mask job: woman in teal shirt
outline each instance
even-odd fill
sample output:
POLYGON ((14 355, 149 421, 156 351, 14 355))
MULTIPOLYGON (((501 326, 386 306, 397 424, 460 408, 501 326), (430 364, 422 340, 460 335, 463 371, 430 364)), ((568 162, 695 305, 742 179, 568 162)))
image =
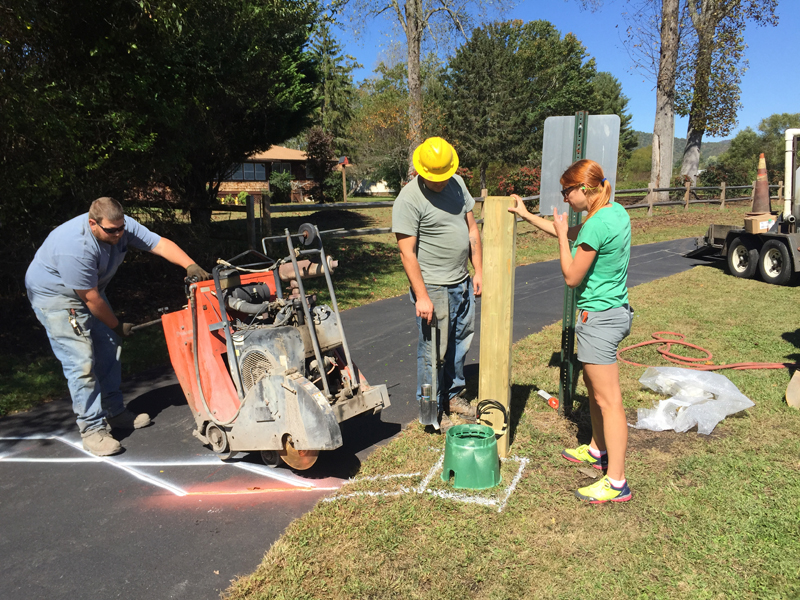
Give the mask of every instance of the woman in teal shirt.
POLYGON ((561 268, 566 284, 577 289, 578 322, 575 328, 578 360, 583 364, 584 379, 588 392, 593 435, 590 444, 563 450, 562 456, 572 462, 585 463, 607 472, 600 481, 575 491, 577 498, 593 503, 630 501, 632 494, 624 475, 628 428, 622 402, 616 353, 620 342, 629 334, 633 313, 628 303, 627 272, 630 255, 631 226, 626 210, 616 203, 610 202, 611 186, 598 163, 585 159, 576 162, 565 171, 560 180, 564 199, 576 213, 587 211, 588 215, 582 225, 568 228, 567 215, 554 209, 553 222, 529 213, 520 197, 513 194, 516 204, 510 211, 558 239, 561 268), (569 240, 575 240, 573 250, 569 245, 569 240))

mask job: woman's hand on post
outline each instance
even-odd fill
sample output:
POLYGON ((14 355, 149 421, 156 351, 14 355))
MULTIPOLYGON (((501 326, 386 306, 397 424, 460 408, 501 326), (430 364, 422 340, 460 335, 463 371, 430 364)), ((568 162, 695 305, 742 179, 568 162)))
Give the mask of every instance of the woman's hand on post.
POLYGON ((515 200, 515 206, 508 208, 508 212, 513 213, 524 219, 531 214, 530 213, 525 206, 524 202, 520 196, 516 194, 512 194, 511 198, 515 200))
POLYGON ((567 237, 569 226, 567 219, 569 214, 563 213, 559 214, 557 207, 554 207, 553 212, 553 222, 556 234, 559 238, 563 237, 567 237))

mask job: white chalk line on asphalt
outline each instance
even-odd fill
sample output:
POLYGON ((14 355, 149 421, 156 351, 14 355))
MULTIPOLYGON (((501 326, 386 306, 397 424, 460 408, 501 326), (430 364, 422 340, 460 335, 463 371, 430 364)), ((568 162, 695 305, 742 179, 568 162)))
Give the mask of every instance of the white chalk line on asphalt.
POLYGON ((298 487, 305 488, 317 488, 315 484, 301 478, 286 474, 270 468, 252 464, 239 462, 223 462, 216 458, 212 459, 201 458, 191 461, 128 461, 107 457, 100 457, 93 455, 87 451, 79 444, 58 435, 53 436, 37 435, 22 437, 0 437, 0 441, 33 441, 56 440, 87 455, 73 458, 23 457, 4 455, 0 455, 0 463, 50 463, 54 464, 73 463, 105 463, 124 471, 136 478, 171 492, 178 496, 187 496, 189 492, 161 478, 140 471, 134 467, 150 467, 157 468, 211 466, 233 466, 252 473, 298 487))
MULTIPOLYGON (((414 493, 418 494, 427 493, 442 499, 488 507, 497 507, 497 513, 502 512, 520 480, 529 462, 529 458, 513 456, 500 461, 514 461, 519 463, 519 467, 511 482, 499 497, 491 497, 476 495, 470 495, 438 489, 432 489, 428 487, 435 476, 442 470, 444 458, 444 452, 427 473, 419 486, 407 487, 401 485, 398 489, 388 490, 368 490, 335 495, 323 498, 322 502, 331 502, 359 497, 394 497, 414 493)), ((396 474, 358 478, 346 481, 344 485, 364 482, 387 481, 391 479, 407 479, 420 476, 420 472, 414 473, 396 474)))

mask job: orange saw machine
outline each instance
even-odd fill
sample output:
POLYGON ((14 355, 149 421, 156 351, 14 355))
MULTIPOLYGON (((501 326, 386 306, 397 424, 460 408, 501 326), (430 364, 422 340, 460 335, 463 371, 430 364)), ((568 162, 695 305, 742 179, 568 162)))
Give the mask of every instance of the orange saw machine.
POLYGON ((339 263, 326 256, 317 226, 303 223, 297 234, 263 238, 264 254, 251 250, 226 261, 220 259, 212 271, 213 281, 186 281, 188 305, 181 310, 163 315, 162 321, 172 365, 195 418, 194 436, 211 447, 223 461, 242 451, 259 452, 266 465, 277 466, 282 462, 299 471, 312 467, 321 450, 333 450, 343 445, 339 423, 362 413, 377 413, 390 404, 386 385, 370 386, 351 359, 330 275, 339 263), (324 276, 332 305, 317 304, 316 295, 306 295, 302 280, 324 276), (283 239, 288 247, 288 256, 277 261, 266 256, 266 242, 283 239))

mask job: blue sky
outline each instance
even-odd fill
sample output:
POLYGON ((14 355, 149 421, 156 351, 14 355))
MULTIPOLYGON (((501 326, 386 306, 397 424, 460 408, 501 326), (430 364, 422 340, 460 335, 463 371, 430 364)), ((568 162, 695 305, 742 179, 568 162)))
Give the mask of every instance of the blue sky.
MULTIPOLYGON (((562 33, 573 32, 596 61, 598 71, 609 71, 621 82, 624 94, 629 98, 628 108, 634 129, 651 133, 655 111, 655 92, 653 83, 631 69, 631 60, 620 39, 626 25, 621 15, 628 5, 624 0, 605 0, 603 8, 595 12, 582 10, 576 0, 524 0, 505 16, 527 21, 539 19, 551 21, 562 33)), ((739 112, 738 125, 731 136, 748 126, 756 128, 760 120, 774 113, 800 113, 800 79, 796 67, 796 44, 791 43, 800 27, 800 2, 796 0, 780 0, 778 10, 780 22, 777 27, 748 27, 744 37, 748 45, 746 56, 750 64, 741 84, 743 108, 739 112)), ((397 34, 391 35, 390 23, 380 18, 369 22, 369 29, 358 40, 349 29, 341 29, 336 34, 346 53, 355 57, 365 67, 355 72, 356 81, 369 76, 390 49, 397 34)), ((687 118, 676 118, 675 137, 686 137, 687 118)))

